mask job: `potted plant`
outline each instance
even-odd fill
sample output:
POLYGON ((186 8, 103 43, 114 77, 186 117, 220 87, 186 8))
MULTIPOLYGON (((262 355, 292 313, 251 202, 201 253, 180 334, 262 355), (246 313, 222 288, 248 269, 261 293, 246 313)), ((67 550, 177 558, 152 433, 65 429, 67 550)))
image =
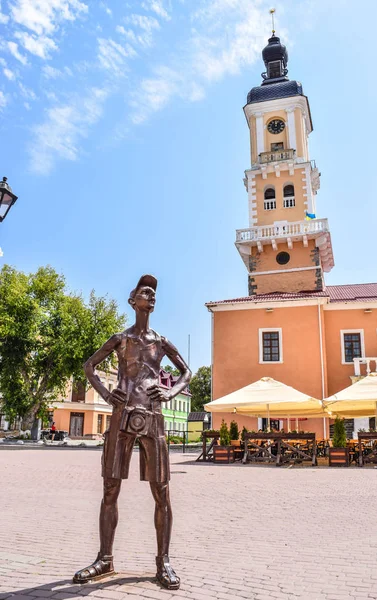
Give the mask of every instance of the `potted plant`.
POLYGON ((344 419, 337 417, 334 424, 334 431, 332 441, 332 447, 329 448, 329 467, 335 466, 344 467, 349 466, 349 448, 347 448, 347 444, 346 431, 344 423, 344 419))
POLYGON ((233 446, 239 447, 240 446, 239 433, 238 423, 236 421, 232 420, 230 424, 229 431, 230 440, 230 444, 233 446))
POLYGON ((222 423, 220 429, 220 445, 213 446, 213 461, 216 463, 227 463, 234 462, 234 447, 230 443, 230 439, 229 430, 227 424, 222 419, 222 423))

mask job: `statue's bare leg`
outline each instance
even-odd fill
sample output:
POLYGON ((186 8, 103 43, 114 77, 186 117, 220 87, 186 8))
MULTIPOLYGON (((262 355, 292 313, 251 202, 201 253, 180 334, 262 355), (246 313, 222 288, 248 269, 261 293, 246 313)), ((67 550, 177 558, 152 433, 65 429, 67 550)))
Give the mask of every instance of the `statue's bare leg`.
POLYGON ((180 585, 180 580, 174 571, 170 564, 169 557, 169 549, 172 525, 172 513, 170 500, 169 487, 169 483, 159 483, 151 482, 150 485, 155 502, 155 524, 157 539, 157 543, 158 553, 156 557, 157 572, 156 575, 157 579, 162 586, 168 589, 178 589, 180 585))
POLYGON ((73 579, 73 583, 86 583, 92 580, 99 579, 114 573, 112 550, 115 532, 118 521, 118 511, 117 500, 119 495, 121 484, 121 479, 104 478, 104 493, 100 513, 100 551, 95 561, 89 566, 77 572, 73 579))

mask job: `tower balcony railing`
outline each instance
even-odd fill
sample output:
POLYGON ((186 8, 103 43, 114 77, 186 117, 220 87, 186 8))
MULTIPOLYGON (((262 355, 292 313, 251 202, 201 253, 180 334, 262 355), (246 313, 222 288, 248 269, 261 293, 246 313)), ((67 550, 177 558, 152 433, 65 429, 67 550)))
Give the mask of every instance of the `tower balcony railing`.
POLYGON ((263 164, 271 162, 291 160, 295 158, 295 149, 280 149, 278 150, 274 150, 267 152, 263 152, 259 154, 259 163, 263 164))
POLYGON ((241 229, 236 231, 236 242, 248 242, 287 238, 293 238, 296 236, 309 236, 315 234, 325 233, 329 231, 328 220, 326 219, 316 219, 308 221, 307 220, 292 222, 288 222, 285 224, 276 224, 261 226, 256 226, 246 229, 241 229))
POLYGON ((360 377, 361 375, 361 365, 366 365, 366 374, 369 375, 372 371, 371 363, 372 365, 374 362, 374 372, 377 372, 377 357, 358 357, 360 358, 355 358, 353 359, 354 367, 354 373, 355 377, 360 377))

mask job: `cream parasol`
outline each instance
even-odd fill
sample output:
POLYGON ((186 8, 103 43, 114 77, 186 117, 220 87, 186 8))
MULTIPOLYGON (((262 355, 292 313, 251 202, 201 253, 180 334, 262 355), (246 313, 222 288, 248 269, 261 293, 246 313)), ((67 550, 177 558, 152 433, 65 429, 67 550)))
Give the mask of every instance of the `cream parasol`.
POLYGON ((370 373, 370 374, 351 385, 324 400, 325 410, 341 417, 348 418, 377 416, 377 373, 370 373))
POLYGON ((265 377, 238 390, 204 405, 205 410, 209 412, 234 412, 250 416, 255 416, 271 418, 304 417, 316 417, 327 416, 323 409, 322 402, 270 377, 265 377))

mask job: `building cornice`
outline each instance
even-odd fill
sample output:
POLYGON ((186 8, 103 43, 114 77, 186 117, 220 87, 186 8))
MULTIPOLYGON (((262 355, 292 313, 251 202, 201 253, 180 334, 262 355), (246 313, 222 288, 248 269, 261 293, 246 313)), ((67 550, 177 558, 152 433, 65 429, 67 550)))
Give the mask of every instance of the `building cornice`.
POLYGON ((259 116, 276 111, 284 110, 288 111, 300 108, 304 115, 308 133, 311 133, 313 129, 310 112, 309 102, 306 96, 293 96, 289 97, 249 104, 244 105, 244 113, 249 126, 250 117, 259 115, 259 116))
POLYGON ((110 405, 97 403, 77 402, 73 402, 69 401, 63 402, 56 401, 51 403, 51 408, 58 409, 66 409, 71 410, 75 412, 88 412, 88 411, 105 413, 112 414, 112 408, 110 405))
POLYGON ((314 299, 285 300, 277 301, 255 302, 248 300, 231 303, 206 303, 206 306, 209 312, 220 312, 242 310, 266 310, 282 308, 290 308, 325 305, 329 302, 329 297, 318 297, 314 299))
POLYGON ((335 302, 333 301, 323 308, 325 310, 329 311, 346 310, 358 310, 362 311, 366 310, 377 309, 377 300, 372 300, 364 299, 362 300, 358 300, 346 302, 335 302))

